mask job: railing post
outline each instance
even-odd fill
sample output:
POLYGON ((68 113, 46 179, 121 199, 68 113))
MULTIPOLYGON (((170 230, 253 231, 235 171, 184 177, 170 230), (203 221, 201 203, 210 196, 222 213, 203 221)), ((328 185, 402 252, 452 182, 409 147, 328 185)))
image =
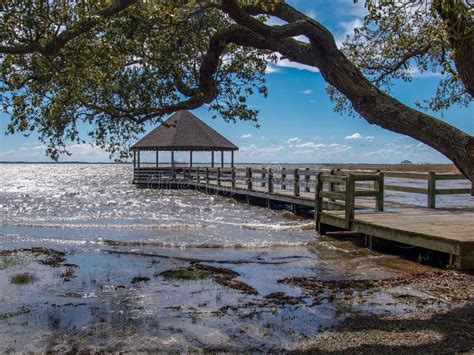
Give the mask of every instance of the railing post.
POLYGON ((209 185, 209 169, 207 166, 205 169, 205 173, 206 185, 209 185))
POLYGON ((309 173, 310 168, 306 168, 305 171, 305 192, 310 192, 310 183, 311 175, 309 173))
POLYGON ((236 176, 235 167, 232 166, 231 171, 231 185, 232 189, 235 189, 236 185, 236 176))
POLYGON ((218 167, 217 170, 217 185, 220 186, 221 186, 221 177, 222 171, 220 167, 218 167))
POLYGON ((434 172, 429 172, 428 177, 428 208, 436 208, 436 173, 434 172))
POLYGON ((346 179, 345 203, 345 229, 351 229, 351 223, 354 218, 355 202, 355 179, 353 174, 349 174, 346 179))
POLYGON ((268 193, 273 193, 273 174, 272 169, 269 169, 268 172, 268 193))
POLYGON ((196 175, 197 183, 200 184, 200 169, 198 166, 196 169, 196 175))
MULTIPOLYGON (((334 182, 330 182, 329 185, 329 191, 331 192, 335 192, 335 188, 336 184, 334 182)), ((335 175, 335 169, 331 169, 330 172, 330 176, 335 175)), ((334 199, 330 199, 331 202, 335 202, 335 200, 334 199)))
POLYGON ((261 187, 265 187, 266 169, 264 168, 262 168, 261 177, 262 178, 261 187))
POLYGON ((298 169, 295 169, 294 172, 293 184, 294 184, 293 188, 294 192, 294 196, 299 196, 300 194, 300 184, 299 173, 298 169))
POLYGON ((376 202, 376 210, 381 211, 385 210, 384 209, 384 173, 382 172, 378 172, 377 175, 377 179, 374 184, 375 190, 377 191, 376 202))
POLYGON ((252 170, 249 166, 247 169, 247 188, 248 190, 252 190, 252 170))
POLYGON ((315 197, 314 218, 315 218, 316 230, 319 231, 319 224, 321 219, 321 215, 323 208, 323 202, 322 193, 323 189, 322 172, 318 172, 316 175, 315 197))
POLYGON ((286 190, 286 168, 282 168, 281 173, 281 188, 282 190, 286 190))

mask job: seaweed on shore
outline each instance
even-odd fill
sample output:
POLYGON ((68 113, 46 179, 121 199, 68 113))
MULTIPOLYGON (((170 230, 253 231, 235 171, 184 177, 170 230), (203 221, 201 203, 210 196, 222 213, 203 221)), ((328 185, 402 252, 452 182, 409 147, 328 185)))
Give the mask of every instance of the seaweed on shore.
POLYGON ((167 279, 186 280, 203 280, 211 278, 217 283, 230 288, 235 289, 246 294, 253 295, 258 295, 257 290, 251 286, 241 281, 235 280, 240 274, 228 268, 221 268, 194 262, 189 268, 181 269, 168 270, 154 276, 161 276, 167 279))

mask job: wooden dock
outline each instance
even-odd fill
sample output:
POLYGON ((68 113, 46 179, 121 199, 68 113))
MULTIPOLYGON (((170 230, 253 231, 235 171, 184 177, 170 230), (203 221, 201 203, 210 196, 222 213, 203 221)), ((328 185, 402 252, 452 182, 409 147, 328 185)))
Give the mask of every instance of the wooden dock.
POLYGON ((465 179, 461 174, 448 174, 392 172, 343 171, 337 170, 279 169, 225 168, 191 167, 181 168, 154 167, 134 168, 134 183, 143 187, 159 189, 168 188, 194 189, 207 193, 219 194, 241 199, 249 203, 270 207, 283 204, 291 205, 295 212, 302 209, 314 211, 315 227, 321 235, 333 230, 352 231, 366 235, 370 243, 374 237, 449 254, 450 264, 461 269, 474 269, 474 208, 436 208, 436 195, 459 194, 470 194, 470 189, 466 188, 441 189, 436 186, 436 181, 457 180, 465 179), (427 198, 427 207, 420 207, 387 202, 383 199, 386 190, 410 193, 425 194, 427 198), (426 187, 416 187, 403 185, 403 179, 426 181, 426 187), (402 180, 401 185, 385 184, 386 176, 402 180))

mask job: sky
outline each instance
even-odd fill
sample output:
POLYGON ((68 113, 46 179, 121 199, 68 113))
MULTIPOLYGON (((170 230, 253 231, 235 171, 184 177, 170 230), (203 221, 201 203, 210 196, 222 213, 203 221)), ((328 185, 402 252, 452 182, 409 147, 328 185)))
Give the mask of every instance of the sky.
MULTIPOLYGON (((235 161, 243 163, 398 163, 406 159, 416 163, 445 163, 449 161, 439 153, 414 139, 391 132, 370 124, 361 118, 333 112, 333 105, 325 91, 326 85, 317 69, 283 60, 267 67, 266 76, 269 95, 266 99, 259 96, 252 97, 250 101, 251 107, 259 110, 259 128, 248 122, 227 123, 218 118, 214 119, 205 106, 192 112, 241 148, 235 155, 235 161)), ((362 0, 355 5, 352 0, 288 0, 289 3, 329 28, 339 43, 353 33, 353 29, 361 24, 365 11, 362 0)), ((0 161, 49 161, 44 152, 44 147, 33 135, 27 138, 20 135, 8 136, 1 134, 0 139, 0 161)), ((392 95, 407 105, 414 107, 414 102, 429 98, 434 94, 440 77, 435 73, 416 74, 411 82, 397 82, 393 89, 392 95)), ((453 107, 440 113, 427 112, 471 134, 474 134, 474 104, 467 108, 453 107)), ((88 144, 83 145, 71 144, 69 149, 73 156, 62 156, 59 161, 77 161, 100 162, 108 161, 108 153, 88 144)), ((5 131, 8 117, 0 114, 0 133, 5 131)), ((208 155, 199 154, 194 161, 206 161, 208 155)), ((185 156, 181 154, 176 159, 186 160, 185 156)))

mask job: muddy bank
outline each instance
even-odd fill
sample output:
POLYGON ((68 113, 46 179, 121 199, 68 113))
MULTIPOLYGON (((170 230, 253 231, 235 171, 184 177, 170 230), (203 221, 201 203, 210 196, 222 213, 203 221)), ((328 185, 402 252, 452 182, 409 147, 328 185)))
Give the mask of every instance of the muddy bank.
MULTIPOLYGON (((313 269, 318 255, 311 258, 295 251, 293 255, 278 255, 281 250, 251 254, 246 259, 241 254, 225 263, 200 261, 196 250, 180 258, 161 258, 147 254, 162 255, 165 251, 119 253, 97 252, 66 253, 58 250, 35 248, 0 251, 0 257, 23 257, 22 262, 0 270, 0 283, 3 301, 0 305, 0 351, 104 352, 115 351, 177 351, 332 352, 351 353, 378 352, 401 353, 453 348, 459 351, 472 348, 472 324, 468 324, 472 315, 473 276, 465 273, 439 270, 419 265, 408 271, 399 271, 406 261, 388 263, 385 256, 378 256, 369 251, 355 251, 346 257, 349 268, 363 255, 380 268, 366 269, 364 274, 351 275, 343 268, 323 272, 313 269), (26 285, 15 285, 10 282, 10 276, 22 273, 33 273, 37 281, 26 285), (67 279, 62 274, 74 264, 74 277, 67 279), (270 262, 286 260, 284 264, 270 262), (397 265, 390 269, 387 264, 397 265)), ((339 258, 339 268, 344 259, 339 258)))

